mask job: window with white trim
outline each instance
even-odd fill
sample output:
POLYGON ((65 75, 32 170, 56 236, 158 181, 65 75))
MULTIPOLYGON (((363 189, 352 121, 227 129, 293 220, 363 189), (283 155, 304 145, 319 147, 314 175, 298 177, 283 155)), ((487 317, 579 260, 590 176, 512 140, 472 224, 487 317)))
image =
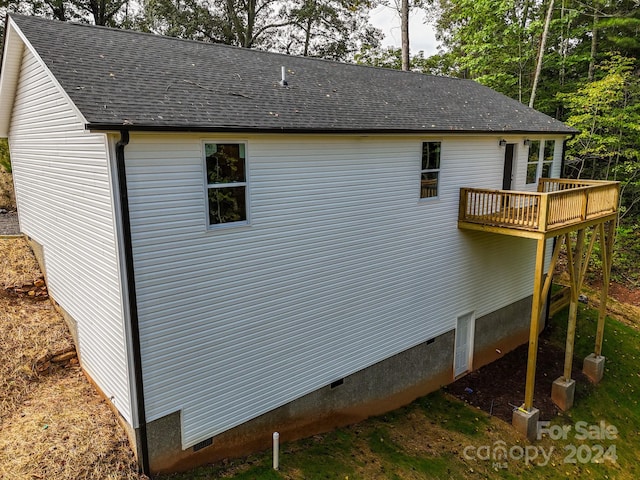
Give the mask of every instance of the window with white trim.
POLYGON ((550 178, 554 159, 555 147, 555 140, 546 140, 542 141, 538 140, 533 140, 529 142, 529 148, 527 166, 527 171, 526 184, 536 184, 539 178, 550 178))
POLYGON ((527 169, 526 184, 533 184, 537 183, 538 175, 538 170, 540 163, 540 140, 532 140, 529 144, 528 158, 527 165, 527 169))
POLYGON ((542 166, 540 177, 545 178, 550 178, 552 166, 554 158, 555 146, 555 140, 545 140, 544 143, 542 166))
POLYGON ((421 183, 420 192, 420 198, 424 198, 437 197, 439 190, 439 177, 440 169, 441 147, 441 142, 437 141, 430 141, 422 143, 421 183))
POLYGON ((247 212, 248 200, 246 162, 246 143, 210 143, 204 143, 206 171, 207 197, 209 225, 214 225, 234 223, 246 223, 248 218, 247 212))

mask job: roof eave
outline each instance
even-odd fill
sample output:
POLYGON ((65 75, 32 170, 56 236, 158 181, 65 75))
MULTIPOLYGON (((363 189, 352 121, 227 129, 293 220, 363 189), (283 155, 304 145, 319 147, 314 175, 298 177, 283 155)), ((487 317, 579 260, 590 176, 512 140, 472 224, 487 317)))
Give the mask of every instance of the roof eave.
POLYGON ((9 15, 7 15, 5 23, 5 30, 0 71, 0 138, 4 138, 8 136, 13 108, 14 98, 18 83, 24 43, 21 37, 16 31, 17 28, 9 15))
POLYGON ((457 129, 399 129, 369 128, 355 129, 333 128, 287 128, 265 127, 236 126, 176 125, 139 125, 95 122, 86 124, 85 128, 90 131, 122 131, 196 133, 250 133, 273 134, 341 134, 356 135, 389 134, 432 135, 468 134, 493 135, 558 135, 569 136, 580 132, 574 129, 568 128, 561 130, 552 130, 503 129, 497 130, 457 129))

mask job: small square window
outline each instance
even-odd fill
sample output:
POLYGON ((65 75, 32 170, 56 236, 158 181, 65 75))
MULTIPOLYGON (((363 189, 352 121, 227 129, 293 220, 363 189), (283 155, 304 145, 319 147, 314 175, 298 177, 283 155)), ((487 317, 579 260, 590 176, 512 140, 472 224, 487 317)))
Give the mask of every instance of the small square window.
POLYGON ((421 179, 420 198, 438 197, 439 185, 440 161, 441 157, 441 142, 423 142, 422 147, 421 179))
POLYGON ((247 221, 247 189, 245 144, 239 143, 205 143, 205 152, 207 193, 209 225, 216 225, 220 224, 247 221))

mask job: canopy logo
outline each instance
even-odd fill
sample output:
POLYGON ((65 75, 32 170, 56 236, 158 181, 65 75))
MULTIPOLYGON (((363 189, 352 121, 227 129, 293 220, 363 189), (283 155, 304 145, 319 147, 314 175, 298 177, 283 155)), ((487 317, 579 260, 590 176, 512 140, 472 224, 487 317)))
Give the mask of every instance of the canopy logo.
POLYGON ((491 445, 477 446, 467 445, 463 450, 463 458, 468 461, 491 461, 493 469, 508 469, 510 462, 523 462, 528 466, 544 467, 550 464, 554 466, 558 463, 575 464, 602 463, 606 460, 617 464, 617 453, 615 443, 610 443, 618 439, 619 433, 618 428, 601 420, 598 424, 592 424, 582 421, 577 422, 573 425, 553 425, 548 421, 540 421, 537 426, 537 440, 548 438, 554 441, 572 441, 561 448, 554 446, 530 445, 516 445, 508 446, 503 440, 498 440, 491 445))

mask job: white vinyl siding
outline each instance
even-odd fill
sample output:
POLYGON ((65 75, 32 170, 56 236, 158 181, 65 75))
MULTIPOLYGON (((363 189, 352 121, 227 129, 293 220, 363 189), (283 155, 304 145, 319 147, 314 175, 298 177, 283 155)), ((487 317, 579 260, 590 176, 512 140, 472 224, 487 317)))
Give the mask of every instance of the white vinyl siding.
POLYGON ((494 137, 443 137, 439 197, 423 203, 419 196, 422 137, 256 135, 246 138, 251 154, 251 226, 216 230, 207 230, 202 173, 202 137, 188 134, 133 134, 126 155, 147 412, 150 421, 181 409, 183 444, 185 448, 456 327, 457 312, 475 311, 477 318, 532 294, 535 241, 457 229, 459 187, 501 188, 504 154, 494 137))
POLYGON ((52 80, 48 72, 29 49, 25 47, 10 127, 9 136, 21 230, 44 247, 49 290, 52 296, 77 322, 80 355, 85 369, 130 424, 132 416, 120 286, 113 206, 105 135, 87 133, 76 111, 52 80))

